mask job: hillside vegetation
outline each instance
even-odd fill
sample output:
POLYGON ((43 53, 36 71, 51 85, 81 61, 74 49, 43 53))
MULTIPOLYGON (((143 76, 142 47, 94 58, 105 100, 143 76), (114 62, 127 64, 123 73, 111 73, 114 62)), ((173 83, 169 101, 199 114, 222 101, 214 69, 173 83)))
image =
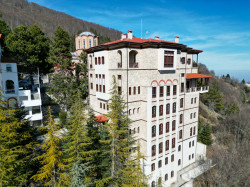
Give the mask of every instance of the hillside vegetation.
POLYGON ((70 35, 74 35, 84 31, 90 31, 90 29, 94 30, 104 36, 108 37, 112 40, 120 39, 121 32, 117 30, 110 28, 105 27, 100 25, 79 19, 76 18, 62 12, 56 11, 39 5, 35 3, 28 2, 27 0, 0 0, 0 12, 3 16, 2 19, 8 24, 11 30, 15 28, 20 25, 29 26, 36 24, 49 36, 51 37, 56 30, 58 26, 60 26, 69 32, 70 35))
POLYGON ((212 129, 212 145, 207 147, 208 156, 213 162, 215 166, 203 175, 195 180, 195 186, 249 186, 250 182, 250 119, 249 115, 250 113, 250 105, 249 101, 250 95, 250 90, 241 82, 235 79, 230 78, 230 75, 219 77, 214 76, 214 72, 208 70, 203 64, 199 64, 199 69, 200 73, 209 74, 213 76, 210 80, 210 92, 201 95, 199 122, 199 131, 207 125, 212 129))

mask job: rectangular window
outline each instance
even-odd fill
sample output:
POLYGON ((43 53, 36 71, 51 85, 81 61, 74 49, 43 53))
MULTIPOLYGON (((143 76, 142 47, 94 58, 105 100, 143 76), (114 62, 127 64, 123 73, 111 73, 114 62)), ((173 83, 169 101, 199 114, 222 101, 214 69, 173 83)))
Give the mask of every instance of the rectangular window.
POLYGON ((96 84, 96 90, 98 93, 98 84, 96 84))
POLYGON ((138 86, 138 94, 140 94, 140 86, 138 86))
POLYGON ((133 93, 135 96, 136 92, 136 87, 134 87, 133 89, 133 93))
POLYGON ((90 88, 93 89, 93 83, 90 83, 90 88))
POLYGON ((165 51, 164 54, 164 67, 174 67, 174 51, 165 51))
POLYGON ((100 108, 102 108, 102 103, 100 101, 100 108))
POLYGON ((190 129, 190 136, 192 136, 192 126, 190 129))
POLYGON ((183 73, 181 73, 181 77, 184 77, 186 75, 183 73))
POLYGON ((96 40, 94 40, 94 46, 96 46, 96 40))
POLYGON ((104 61, 104 56, 102 56, 102 64, 106 63, 104 61))
POLYGON ((152 87, 152 98, 156 98, 156 87, 152 87))
POLYGON ((152 128, 152 137, 155 137, 156 135, 156 128, 155 124, 152 128))
POLYGON ((99 92, 102 92, 102 85, 99 85, 99 92))
POLYGON ((120 94, 121 96, 122 92, 122 87, 120 86, 118 86, 118 94, 120 94))
POLYGON ((6 71, 8 72, 12 72, 12 68, 10 64, 7 64, 6 67, 6 71))
POLYGON ((161 86, 160 89, 160 97, 163 97, 163 88, 165 87, 161 86))
POLYGON ((180 124, 182 124, 183 120, 183 114, 180 114, 180 124))
POLYGON ((183 103, 184 99, 182 97, 180 100, 180 108, 183 108, 183 103))
POLYGON ((105 85, 103 85, 103 93, 105 93, 105 85))
POLYGON ((118 75, 118 80, 121 80, 122 76, 120 75, 118 75))
POLYGON ((193 135, 195 135, 196 131, 196 127, 193 127, 193 135))
POLYGON ((176 95, 177 86, 175 84, 173 87, 173 95, 176 95))
POLYGON ((181 63, 184 64, 185 64, 185 57, 182 57, 181 59, 181 63))
POLYGON ((160 105, 159 108, 159 115, 162 116, 163 114, 163 105, 160 105))
POLYGON ((152 109, 152 118, 156 117, 156 106, 153 106, 152 109))
POLYGON ((97 57, 95 57, 95 65, 97 65, 97 57))
POLYGON ((181 83, 181 92, 184 92, 184 83, 181 83))
POLYGON ((168 151, 169 149, 169 140, 166 140, 165 145, 165 150, 168 151))
POLYGON ((129 87, 129 95, 131 95, 131 87, 129 87))
POLYGON ((179 133, 179 139, 182 139, 182 130, 180 130, 179 133))
POLYGON ((170 96, 170 86, 167 86, 167 96, 170 96))

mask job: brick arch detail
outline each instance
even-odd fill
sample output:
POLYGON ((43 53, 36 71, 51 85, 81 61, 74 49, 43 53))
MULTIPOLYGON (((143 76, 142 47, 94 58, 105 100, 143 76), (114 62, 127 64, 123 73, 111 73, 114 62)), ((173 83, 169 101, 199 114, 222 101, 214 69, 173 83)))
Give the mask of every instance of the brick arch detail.
POLYGON ((151 82, 151 87, 155 81, 157 85, 159 85, 158 81, 154 80, 151 82))

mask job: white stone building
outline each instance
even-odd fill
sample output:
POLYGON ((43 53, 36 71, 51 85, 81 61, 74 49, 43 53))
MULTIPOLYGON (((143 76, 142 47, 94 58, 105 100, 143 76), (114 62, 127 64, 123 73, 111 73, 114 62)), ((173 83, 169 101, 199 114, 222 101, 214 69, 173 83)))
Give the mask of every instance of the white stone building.
POLYGON ((31 125, 41 125, 42 123, 42 118, 43 120, 41 106, 42 104, 40 90, 39 85, 33 85, 32 88, 28 89, 23 87, 19 88, 18 72, 17 65, 17 64, 13 62, 13 60, 6 58, 1 56, 1 45, 0 48, 0 90, 2 94, 3 98, 7 103, 8 107, 11 107, 17 105, 23 107, 26 112, 26 114, 25 118, 30 120, 31 121, 31 125))
POLYGON ((127 105, 127 110, 129 117, 132 121, 130 128, 133 135, 136 140, 140 141, 141 150, 146 158, 142 161, 145 173, 149 176, 148 185, 157 187, 160 183, 164 186, 192 186, 192 180, 197 176, 203 172, 204 168, 198 161, 205 158, 206 149, 203 145, 197 146, 198 123, 199 94, 208 92, 208 80, 209 76, 197 74, 197 67, 194 67, 193 60, 195 54, 198 62, 198 54, 203 51, 190 48, 183 44, 179 43, 179 37, 175 37, 175 42, 160 40, 158 36, 153 39, 142 39, 133 37, 132 31, 128 31, 128 34, 122 34, 122 39, 116 41, 89 48, 85 50, 88 54, 89 82, 89 102, 96 115, 105 115, 109 110, 109 103, 110 96, 109 91, 112 87, 112 75, 116 77, 118 85, 118 91, 120 91, 127 105))

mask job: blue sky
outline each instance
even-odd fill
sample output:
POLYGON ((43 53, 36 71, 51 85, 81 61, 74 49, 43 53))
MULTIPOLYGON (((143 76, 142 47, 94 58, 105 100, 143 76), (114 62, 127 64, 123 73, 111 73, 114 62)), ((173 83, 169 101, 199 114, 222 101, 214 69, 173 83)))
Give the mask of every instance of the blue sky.
POLYGON ((95 0, 91 1, 81 0, 29 0, 52 9, 64 12, 78 18, 122 31, 133 30, 135 37, 141 37, 141 18, 142 16, 143 34, 143 38, 152 38, 158 36, 164 40, 173 41, 176 35, 180 36, 180 42, 197 49, 205 51, 199 55, 199 61, 207 65, 208 69, 213 69, 217 74, 228 73, 234 75, 241 80, 243 76, 250 82, 250 0, 227 1, 225 0, 175 0, 142 0, 95 0))

